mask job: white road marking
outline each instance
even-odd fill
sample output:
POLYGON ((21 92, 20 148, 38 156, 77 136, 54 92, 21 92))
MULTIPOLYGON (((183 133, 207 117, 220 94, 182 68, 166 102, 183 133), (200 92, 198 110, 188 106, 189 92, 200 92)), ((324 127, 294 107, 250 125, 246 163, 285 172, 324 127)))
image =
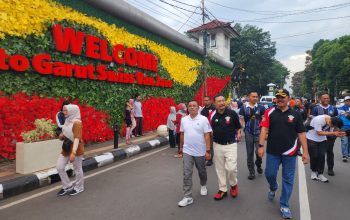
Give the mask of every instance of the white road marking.
POLYGON ((298 162, 299 190, 299 195, 300 215, 300 220, 311 220, 311 216, 309 203, 307 185, 306 183, 305 166, 303 162, 301 157, 298 157, 298 162))
MULTIPOLYGON (((125 165, 130 163, 144 158, 168 149, 168 147, 166 147, 155 151, 141 156, 122 163, 116 165, 97 172, 93 173, 84 177, 87 179, 103 173, 107 172, 111 170, 125 165)), ((52 188, 36 194, 30 196, 16 201, 10 203, 2 206, 0 206, 0 210, 2 210, 13 206, 27 201, 41 196, 56 190, 60 189, 63 186, 57 186, 52 188)))

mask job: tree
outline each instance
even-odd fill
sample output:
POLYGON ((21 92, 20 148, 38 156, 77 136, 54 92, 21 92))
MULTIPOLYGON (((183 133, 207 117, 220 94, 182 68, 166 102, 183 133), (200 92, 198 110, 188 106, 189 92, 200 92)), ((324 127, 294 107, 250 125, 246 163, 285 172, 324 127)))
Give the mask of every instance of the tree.
POLYGON ((233 73, 233 80, 235 85, 236 83, 238 90, 238 94, 241 96, 246 94, 250 90, 256 90, 261 94, 265 94, 267 89, 266 85, 269 83, 274 83, 282 87, 289 73, 287 69, 278 61, 274 58, 276 51, 275 42, 271 42, 271 36, 269 32, 265 32, 260 28, 250 25, 245 25, 243 28, 240 24, 236 24, 234 28, 240 33, 240 37, 231 40, 231 59, 235 64, 236 67, 233 73))

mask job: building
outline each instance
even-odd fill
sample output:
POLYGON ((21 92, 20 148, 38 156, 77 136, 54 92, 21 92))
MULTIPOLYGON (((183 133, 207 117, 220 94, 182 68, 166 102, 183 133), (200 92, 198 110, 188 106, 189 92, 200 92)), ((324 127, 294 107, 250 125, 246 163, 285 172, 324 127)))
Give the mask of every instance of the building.
POLYGON ((215 53, 221 57, 225 60, 230 60, 230 39, 238 37, 239 33, 232 28, 230 22, 223 22, 218 20, 214 20, 210 22, 193 29, 186 31, 201 45, 203 45, 203 34, 205 29, 208 34, 207 47, 209 52, 215 53))

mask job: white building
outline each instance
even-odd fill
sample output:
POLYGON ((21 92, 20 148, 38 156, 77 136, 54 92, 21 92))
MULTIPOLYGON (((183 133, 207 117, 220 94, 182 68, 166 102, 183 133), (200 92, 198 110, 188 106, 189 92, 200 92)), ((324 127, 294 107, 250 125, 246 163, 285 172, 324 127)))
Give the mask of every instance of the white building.
POLYGON ((234 38, 239 36, 238 32, 237 32, 232 28, 230 23, 223 22, 218 20, 214 20, 210 22, 193 29, 187 31, 191 36, 195 38, 200 45, 203 45, 203 30, 206 30, 208 34, 207 43, 207 47, 208 53, 212 52, 217 54, 225 60, 230 61, 230 39, 234 38))

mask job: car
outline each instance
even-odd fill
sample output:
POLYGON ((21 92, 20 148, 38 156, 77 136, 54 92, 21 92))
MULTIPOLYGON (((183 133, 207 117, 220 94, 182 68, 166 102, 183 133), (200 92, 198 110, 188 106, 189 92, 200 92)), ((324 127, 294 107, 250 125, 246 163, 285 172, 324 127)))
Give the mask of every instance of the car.
POLYGON ((262 96, 260 99, 260 104, 264 106, 265 108, 266 109, 267 109, 273 106, 273 101, 275 97, 273 96, 262 96))

